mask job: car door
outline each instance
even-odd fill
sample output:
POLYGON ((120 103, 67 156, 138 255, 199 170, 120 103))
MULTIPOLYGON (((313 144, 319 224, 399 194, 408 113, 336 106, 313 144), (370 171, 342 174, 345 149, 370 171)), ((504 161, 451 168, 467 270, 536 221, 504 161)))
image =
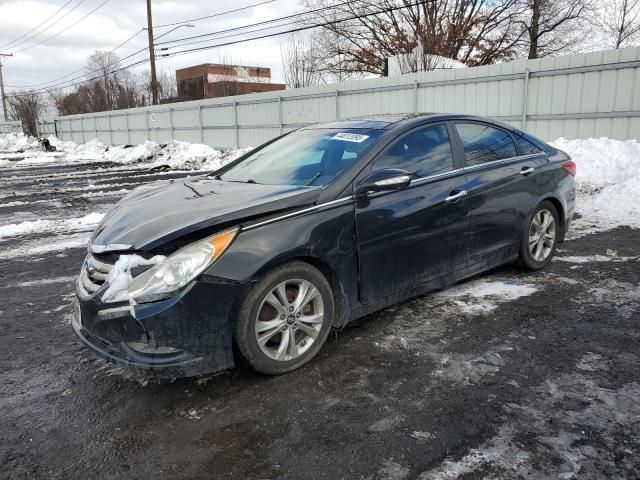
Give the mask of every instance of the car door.
POLYGON ((355 216, 358 256, 360 298, 365 304, 407 289, 466 266, 469 235, 469 205, 464 193, 466 181, 461 165, 461 156, 455 153, 455 145, 451 140, 451 127, 446 123, 424 125, 409 131, 394 141, 371 162, 371 171, 392 168, 404 169, 412 173, 411 184, 400 190, 355 197, 355 216))
POLYGON ((517 255, 524 224, 535 199, 535 186, 541 167, 548 163, 543 151, 531 144, 531 147, 538 150, 526 154, 510 132, 497 126, 475 121, 455 121, 454 125, 464 153, 465 171, 468 182, 469 203, 471 218, 469 265, 474 265, 480 263, 495 264, 517 255))

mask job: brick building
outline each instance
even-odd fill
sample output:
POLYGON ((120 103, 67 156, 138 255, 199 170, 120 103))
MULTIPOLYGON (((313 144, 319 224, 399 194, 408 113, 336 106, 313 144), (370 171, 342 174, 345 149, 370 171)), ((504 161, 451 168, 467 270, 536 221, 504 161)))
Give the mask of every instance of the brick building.
POLYGON ((260 67, 213 64, 204 64, 176 70, 176 77, 178 98, 169 100, 176 101, 184 101, 261 92, 284 90, 287 85, 271 83, 271 73, 270 68, 260 67))

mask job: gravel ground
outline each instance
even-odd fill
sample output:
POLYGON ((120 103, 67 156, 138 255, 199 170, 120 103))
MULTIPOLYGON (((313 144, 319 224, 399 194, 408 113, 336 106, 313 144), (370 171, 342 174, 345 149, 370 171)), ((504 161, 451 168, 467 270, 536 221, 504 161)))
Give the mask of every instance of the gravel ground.
MULTIPOLYGON (((446 291, 421 297, 363 319, 331 338, 317 359, 296 372, 272 379, 242 368, 211 378, 160 384, 135 377, 94 357, 76 342, 69 324, 75 277, 81 263, 88 232, 56 228, 0 240, 0 478, 156 478, 329 479, 640 478, 640 291, 639 230, 622 228, 566 241, 549 269, 532 274, 511 266, 500 268, 446 291)), ((0 225, 39 219, 80 218, 92 212, 105 212, 128 188, 156 179, 187 175, 96 163, 0 169, 0 225)))

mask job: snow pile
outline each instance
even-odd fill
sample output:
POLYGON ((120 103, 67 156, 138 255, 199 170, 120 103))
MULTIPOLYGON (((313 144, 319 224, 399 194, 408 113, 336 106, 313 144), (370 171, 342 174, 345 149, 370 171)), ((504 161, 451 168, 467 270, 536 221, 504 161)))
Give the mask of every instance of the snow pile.
POLYGON ((582 223, 596 224, 594 229, 606 229, 624 225, 640 228, 640 161, 640 142, 633 140, 622 141, 605 138, 594 138, 583 140, 568 140, 561 138, 550 143, 569 154, 577 165, 576 183, 577 187, 576 209, 583 217, 582 223))
POLYGON ((136 165, 149 168, 165 166, 173 170, 215 170, 250 150, 252 148, 221 150, 206 145, 174 140, 166 143, 159 143, 150 141, 137 145, 122 145, 110 147, 95 139, 83 144, 77 144, 71 141, 62 141, 53 136, 48 137, 49 142, 57 148, 55 153, 44 152, 37 139, 20 134, 0 134, 0 152, 14 155, 5 161, 0 153, 0 167, 6 167, 30 165, 45 163, 86 162, 110 162, 122 165, 136 165), (17 152, 22 152, 22 159, 14 159, 17 152))
POLYGON ((62 232, 71 231, 86 231, 91 230, 97 226, 105 214, 93 212, 85 216, 77 218, 53 220, 54 219, 42 219, 9 224, 0 226, 0 239, 25 235, 49 233, 56 231, 62 232))
POLYGON ((84 144, 79 145, 72 142, 62 142, 54 137, 49 137, 49 141, 59 150, 66 153, 66 159, 73 161, 84 161, 91 160, 109 162, 124 165, 142 164, 149 167, 166 166, 172 169, 191 170, 205 169, 213 170, 238 157, 238 153, 246 150, 232 150, 224 152, 203 144, 194 144, 187 142, 174 140, 167 143, 158 143, 150 141, 134 146, 123 145, 110 147, 95 139, 84 144))
POLYGON ((162 262, 167 257, 160 255, 156 255, 150 259, 146 259, 138 255, 120 255, 113 268, 107 276, 105 282, 109 285, 102 297, 103 302, 121 302, 130 300, 128 293, 129 284, 133 278, 131 272, 132 269, 142 266, 149 266, 156 265, 162 262))
POLYGON ((20 132, 21 133, 9 133, 0 135, 0 152, 17 152, 31 150, 43 150, 37 139, 26 135, 20 132))

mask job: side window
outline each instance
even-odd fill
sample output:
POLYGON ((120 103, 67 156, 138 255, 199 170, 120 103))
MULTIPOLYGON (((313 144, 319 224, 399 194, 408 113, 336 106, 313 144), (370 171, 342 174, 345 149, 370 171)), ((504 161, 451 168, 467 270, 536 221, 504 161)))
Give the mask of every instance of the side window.
POLYGON ((523 137, 516 136, 516 140, 521 150, 523 155, 542 153, 542 150, 531 142, 523 137))
POLYGON ((400 168, 410 171, 415 179, 448 171, 453 169, 453 158, 451 146, 447 130, 445 125, 436 125, 417 130, 397 140, 379 157, 373 162, 373 171, 385 168, 400 168))
POLYGON ((482 124, 470 123, 456 123, 455 125, 463 144, 466 162, 466 166, 471 166, 517 156, 516 147, 510 135, 502 130, 482 124))

